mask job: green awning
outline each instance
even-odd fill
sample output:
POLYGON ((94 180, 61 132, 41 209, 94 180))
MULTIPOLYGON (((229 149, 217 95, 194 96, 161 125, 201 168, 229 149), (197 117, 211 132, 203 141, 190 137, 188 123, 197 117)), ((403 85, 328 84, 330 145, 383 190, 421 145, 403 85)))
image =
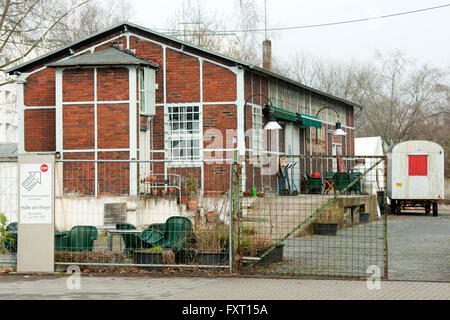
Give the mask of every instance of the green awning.
POLYGON ((301 125, 306 126, 320 128, 318 129, 322 128, 322 123, 318 118, 311 116, 299 113, 295 113, 301 118, 301 125))
POLYGON ((273 110, 273 112, 276 118, 281 119, 286 121, 297 122, 297 114, 293 112, 276 107, 272 106, 273 105, 266 104, 267 107, 273 110))
POLYGON ((287 110, 272 106, 273 105, 266 104, 266 108, 267 107, 272 110, 276 118, 279 119, 296 123, 298 123, 301 125, 311 127, 322 128, 322 123, 318 118, 304 114, 296 112, 292 112, 287 110))

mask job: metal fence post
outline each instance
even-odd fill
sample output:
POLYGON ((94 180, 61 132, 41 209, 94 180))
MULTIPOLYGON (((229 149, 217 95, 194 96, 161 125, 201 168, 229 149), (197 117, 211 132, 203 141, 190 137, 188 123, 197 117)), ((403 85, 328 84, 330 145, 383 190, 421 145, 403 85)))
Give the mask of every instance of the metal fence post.
POLYGON ((232 217, 231 221, 232 227, 232 238, 230 242, 232 245, 233 250, 232 259, 232 272, 239 272, 239 265, 240 261, 239 256, 239 242, 240 244, 239 235, 239 220, 240 200, 239 191, 240 189, 241 167, 237 160, 237 150, 234 153, 234 158, 232 174, 232 217))
POLYGON ((384 197, 383 201, 385 205, 384 216, 384 269, 384 276, 385 280, 388 280, 389 276, 388 266, 389 262, 388 250, 387 225, 388 220, 387 217, 390 211, 387 207, 387 167, 387 157, 385 156, 383 157, 384 163, 384 180, 385 184, 384 197))

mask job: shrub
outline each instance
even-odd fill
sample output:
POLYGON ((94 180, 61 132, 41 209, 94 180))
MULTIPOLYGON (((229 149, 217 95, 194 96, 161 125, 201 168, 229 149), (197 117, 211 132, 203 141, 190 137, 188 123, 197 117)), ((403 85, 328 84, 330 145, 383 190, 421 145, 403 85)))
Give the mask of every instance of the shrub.
POLYGON ((263 249, 267 249, 274 245, 274 241, 272 240, 268 237, 264 235, 258 234, 247 235, 243 234, 241 242, 241 253, 245 256, 256 256, 258 251, 263 249))
POLYGON ((0 215, 0 253, 7 253, 10 251, 10 247, 14 245, 14 241, 9 232, 7 232, 7 220, 6 216, 2 213, 0 215))

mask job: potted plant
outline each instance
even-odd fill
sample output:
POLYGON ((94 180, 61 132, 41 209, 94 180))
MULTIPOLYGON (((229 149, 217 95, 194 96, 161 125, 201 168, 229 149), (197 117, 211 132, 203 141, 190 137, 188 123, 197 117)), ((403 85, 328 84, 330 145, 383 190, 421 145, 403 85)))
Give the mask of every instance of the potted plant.
POLYGON ((133 263, 136 264, 163 264, 163 256, 162 254, 164 250, 162 247, 157 246, 155 247, 150 248, 146 249, 143 249, 133 250, 133 263))
POLYGON ((206 219, 208 223, 216 223, 218 219, 218 216, 216 212, 214 211, 209 211, 208 210, 206 219))
POLYGON ((241 252, 242 256, 257 257, 262 256, 265 252, 273 247, 275 247, 259 261, 258 261, 257 265, 266 265, 278 262, 282 262, 283 256, 284 244, 278 244, 275 246, 276 243, 266 235, 258 234, 255 228, 247 227, 242 229, 241 252))
POLYGON ((13 251, 13 247, 16 246, 15 242, 12 236, 7 230, 7 218, 2 212, 0 215, 0 269, 5 268, 12 272, 12 268, 16 266, 16 255, 13 251))
POLYGON ((368 223, 370 220, 370 213, 360 212, 359 215, 359 222, 362 223, 368 223))
POLYGON ((188 198, 187 203, 188 210, 194 211, 197 210, 198 196, 198 180, 194 175, 192 172, 190 172, 187 179, 186 184, 186 189, 188 194, 188 198))
POLYGON ((333 201, 318 214, 316 222, 316 233, 319 235, 336 235, 338 226, 342 219, 344 214, 344 208, 340 206, 337 201, 333 201))
POLYGON ((195 244, 195 261, 200 265, 225 265, 229 263, 229 226, 219 220, 213 224, 208 224, 204 225, 200 224, 195 226, 194 231, 196 241, 195 244))
POLYGON ((244 197, 251 197, 252 195, 252 191, 244 191, 243 194, 244 197))

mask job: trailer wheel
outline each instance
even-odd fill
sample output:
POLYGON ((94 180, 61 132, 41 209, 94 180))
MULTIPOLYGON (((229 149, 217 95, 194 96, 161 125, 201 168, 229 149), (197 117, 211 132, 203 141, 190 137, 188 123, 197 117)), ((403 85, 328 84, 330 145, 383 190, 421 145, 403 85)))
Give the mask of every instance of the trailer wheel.
POLYGON ((431 210, 431 204, 430 202, 426 202, 425 205, 425 212, 426 214, 430 214, 431 210))
POLYGON ((396 212, 396 201, 392 199, 390 205, 390 212, 391 214, 395 214, 396 212))
POLYGON ((434 217, 438 216, 438 206, 437 202, 433 202, 432 206, 433 208, 433 216, 436 216, 434 217))
POLYGON ((396 201, 396 214, 399 215, 401 214, 401 201, 396 201))

